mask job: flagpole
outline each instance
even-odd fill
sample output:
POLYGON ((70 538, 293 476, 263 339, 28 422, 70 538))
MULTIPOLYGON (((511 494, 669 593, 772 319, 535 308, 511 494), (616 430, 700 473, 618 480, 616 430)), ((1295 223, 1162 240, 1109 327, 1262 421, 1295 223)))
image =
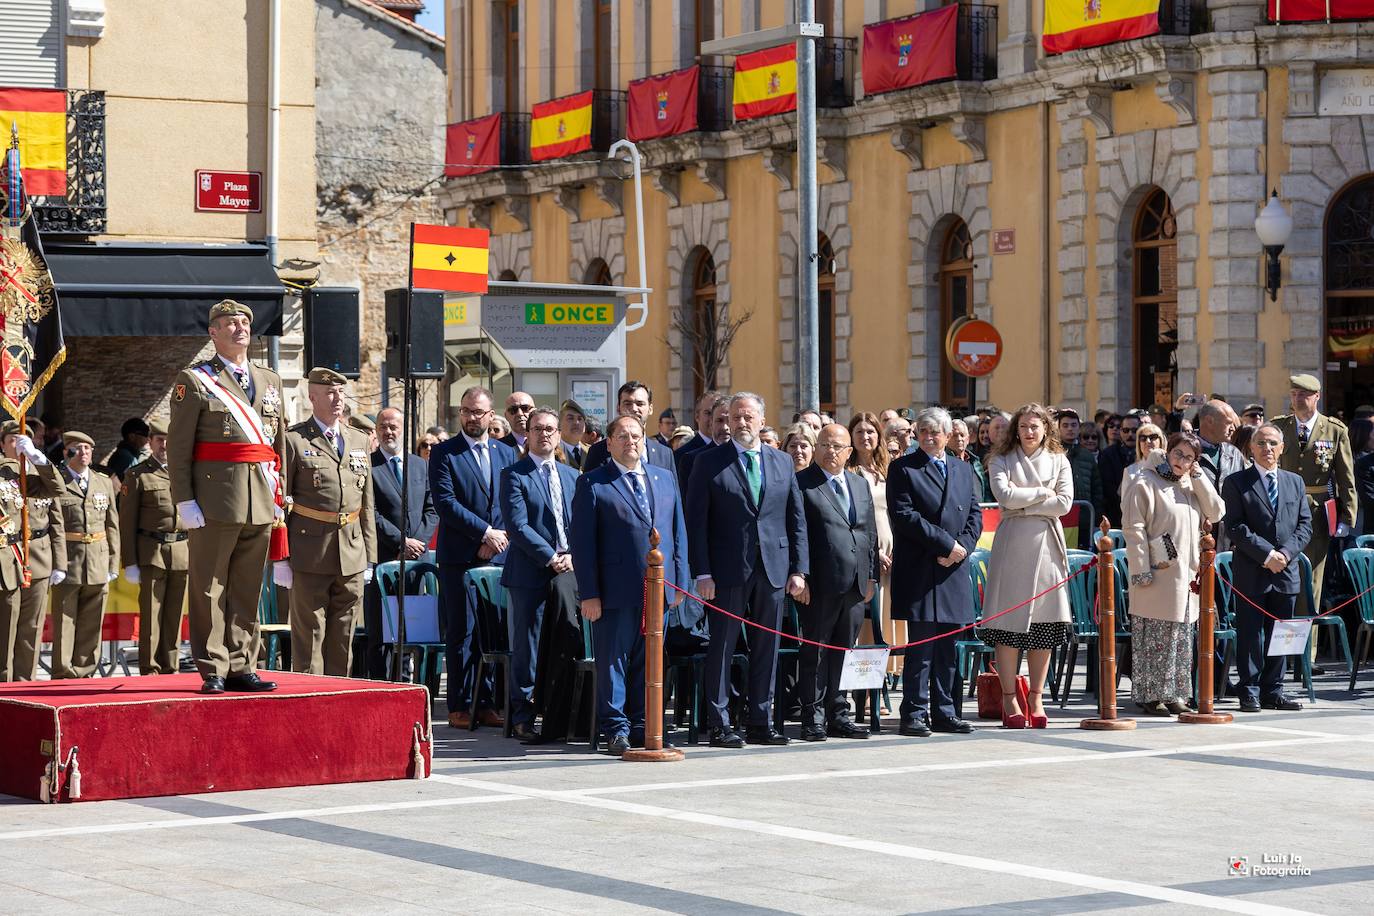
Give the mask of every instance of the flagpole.
MULTIPOLYGON (((9 188, 7 192, 11 198, 7 203, 11 228, 18 228, 23 223, 23 197, 18 148, 19 140, 17 122, 11 124, 11 141, 7 155, 6 169, 9 188)), ((30 536, 26 456, 20 451, 17 456, 19 471, 22 560, 21 579, 25 588, 31 584, 31 575, 29 567, 30 549, 30 536)), ((22 411, 18 417, 20 437, 27 435, 26 416, 22 411)))
POLYGON ((408 439, 414 435, 412 411, 413 403, 411 372, 411 314, 414 285, 413 273, 414 267, 415 222, 410 222, 410 242, 407 255, 408 265, 407 288, 400 322, 401 326, 403 361, 402 371, 403 389, 402 457, 400 489, 401 509, 401 549, 399 557, 395 637, 396 642, 393 654, 392 678, 394 682, 401 680, 402 666, 401 647, 403 643, 404 613, 406 589, 406 544, 409 528, 408 482, 409 478, 408 439))

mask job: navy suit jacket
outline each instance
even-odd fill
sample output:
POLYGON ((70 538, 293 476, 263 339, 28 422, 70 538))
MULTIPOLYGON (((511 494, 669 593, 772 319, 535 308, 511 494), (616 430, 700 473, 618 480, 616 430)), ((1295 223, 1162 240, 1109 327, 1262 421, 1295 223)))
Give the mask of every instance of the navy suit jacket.
POLYGON ((1227 477, 1221 490, 1226 509, 1223 522, 1230 540, 1232 555, 1231 580, 1237 589, 1252 597, 1271 591, 1296 595, 1300 590, 1299 563, 1292 562, 1276 575, 1262 566, 1272 549, 1280 551, 1291 561, 1305 548, 1312 535, 1312 519, 1303 479, 1295 473, 1279 470, 1277 474, 1277 513, 1270 505, 1267 490, 1258 467, 1254 466, 1227 477))
POLYGON ((982 515, 978 505, 979 482, 971 466, 962 460, 946 457, 947 476, 940 473, 927 453, 922 450, 903 456, 889 466, 887 482, 887 504, 894 540, 891 580, 891 613, 894 620, 959 624, 973 623, 976 611, 967 560, 951 567, 940 566, 938 559, 947 556, 957 542, 971 555, 982 532, 982 515))
POLYGON ((685 500, 687 495, 694 463, 699 456, 709 450, 718 446, 710 440, 702 440, 705 445, 698 445, 697 440, 693 440, 680 448, 673 454, 679 486, 685 500))
MULTIPOLYGON (((502 471, 500 479, 499 503, 510 541, 500 583, 507 587, 545 588, 555 575, 548 565, 556 553, 557 526, 548 482, 534 458, 526 456, 502 471)), ((579 473, 568 465, 555 461, 554 466, 561 485, 565 533, 570 547, 573 497, 579 473)))
POLYGON ((808 583, 813 594, 842 595, 853 592, 862 597, 869 580, 877 581, 880 577, 877 543, 877 523, 872 494, 867 480, 849 471, 844 472, 854 514, 852 523, 840 503, 823 469, 813 464, 796 474, 796 480, 802 499, 806 518, 810 568, 808 583))
MULTIPOLYGON (((488 441, 492 481, 481 480, 477 463, 465 437, 460 434, 433 446, 429 460, 430 490, 440 521, 437 555, 438 563, 470 566, 479 561, 477 555, 487 527, 504 530, 505 526, 498 497, 501 471, 517 461, 515 451, 496 440, 488 441)), ((499 555, 488 562, 499 564, 505 560, 499 555)))
MULTIPOLYGON (((664 558, 664 579, 685 589, 690 586, 685 547, 687 535, 680 497, 673 477, 662 469, 642 463, 646 476, 652 518, 644 517, 619 466, 612 461, 578 477, 573 504, 571 542, 579 599, 600 598, 604 609, 639 609, 643 607, 650 529, 656 527, 660 536, 659 550, 664 558)), ((671 592, 664 603, 673 601, 671 592)))
MULTIPOLYGON (((402 521, 401 485, 388 465, 388 458, 378 449, 371 454, 373 498, 376 526, 378 562, 398 561, 403 547, 403 539, 400 528, 402 521)), ((408 506, 408 536, 428 544, 438 524, 438 518, 430 493, 427 462, 418 456, 407 454, 404 458, 406 469, 406 502, 408 506)))
POLYGON ((753 572, 755 562, 761 562, 771 586, 782 589, 790 574, 808 575, 810 564, 805 515, 790 455, 769 446, 760 446, 762 477, 761 505, 754 505, 737 448, 732 442, 718 447, 699 451, 693 463, 687 499, 688 539, 692 570, 695 576, 711 576, 717 587, 745 586, 753 572))
MULTIPOLYGON (((644 441, 645 452, 643 459, 647 464, 667 470, 676 478, 676 470, 671 449, 660 444, 653 437, 646 437, 644 441)), ((607 442, 604 438, 593 444, 587 451, 582 468, 584 472, 597 468, 611 461, 608 450, 607 442)))

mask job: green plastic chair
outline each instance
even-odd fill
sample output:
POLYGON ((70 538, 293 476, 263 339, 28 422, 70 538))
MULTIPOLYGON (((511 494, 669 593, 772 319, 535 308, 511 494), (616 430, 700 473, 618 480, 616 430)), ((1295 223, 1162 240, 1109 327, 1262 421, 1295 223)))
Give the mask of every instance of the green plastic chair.
POLYGON ((1126 543, 1123 530, 1118 528, 1113 528, 1108 530, 1108 535, 1112 541, 1114 550, 1123 549, 1126 547, 1126 543))
POLYGON ((1359 597, 1357 603, 1360 618, 1348 689, 1354 691, 1359 662, 1367 656, 1370 646, 1374 641, 1374 592, 1362 594, 1374 586, 1374 549, 1366 547, 1349 548, 1343 552, 1343 560, 1356 593, 1359 597))
MULTIPOLYGON (((471 583, 478 598, 474 610, 478 643, 481 647, 473 683, 481 685, 485 668, 490 666, 500 673, 500 693, 503 712, 503 736, 509 739, 513 732, 510 710, 509 681, 512 658, 508 624, 507 594, 500 582, 503 567, 485 566, 468 570, 465 574, 465 582, 471 583)), ((474 689, 470 710, 470 731, 475 731, 478 726, 477 705, 479 691, 474 689)))
MULTIPOLYGON (((580 626, 583 642, 583 657, 575 662, 572 689, 571 707, 573 717, 580 710, 584 694, 590 692, 590 716, 588 726, 589 748, 593 753, 598 749, 599 743, 597 716, 597 676, 594 651, 593 630, 594 622, 582 618, 579 613, 580 626)), ((569 738, 575 734, 570 725, 569 738)), ((694 733, 691 741, 695 743, 694 733)))
MULTIPOLYGON (((1059 672, 1060 685, 1058 698, 1061 710, 1066 707, 1080 645, 1086 645, 1090 659, 1099 638, 1098 624, 1094 620, 1094 599, 1097 589, 1097 574, 1095 568, 1082 575, 1076 575, 1068 582, 1071 616, 1071 634, 1067 660, 1059 672)), ((1086 551, 1069 550, 1068 569, 1070 574, 1076 573, 1092 561, 1095 555, 1086 551)))
MULTIPOLYGON (((1237 639, 1234 623, 1234 596, 1229 586, 1232 557, 1232 551, 1224 551, 1216 554, 1214 565, 1216 571, 1214 595, 1215 610, 1214 629, 1214 652, 1219 646, 1222 650, 1221 664, 1215 666, 1214 697, 1220 698, 1229 675, 1230 668, 1235 664, 1237 639)), ((1194 687, 1196 697, 1197 683, 1195 670, 1194 687)))
MULTIPOLYGON (((975 695, 977 674, 984 666, 984 661, 995 656, 995 649, 980 639, 977 626, 971 631, 972 637, 957 638, 955 642, 956 660, 956 682, 955 699, 957 712, 962 717, 964 691, 966 682, 970 699, 975 695)), ((975 610, 975 620, 981 621, 984 610, 983 596, 985 589, 990 551, 984 548, 977 548, 969 556, 970 578, 975 610)))
POLYGON ((290 624, 280 614, 277 590, 272 575, 272 567, 269 563, 264 573, 258 609, 259 631, 264 640, 266 656, 265 662, 267 670, 278 670, 281 658, 281 643, 284 638, 289 640, 290 632, 290 624))
MULTIPOLYGON (((1323 617, 1295 618, 1296 619, 1310 619, 1312 624, 1307 645, 1300 658, 1304 684, 1306 686, 1310 702, 1315 702, 1315 693, 1312 681, 1312 673, 1311 650, 1318 635, 1320 627, 1332 628, 1340 643, 1348 668, 1353 671, 1354 667, 1348 636, 1344 620, 1337 614, 1329 614, 1323 617)), ((1315 607, 1313 596, 1313 574, 1310 559, 1304 554, 1299 554, 1299 573, 1307 608, 1315 607)))
MULTIPOLYGON (((870 733, 881 733, 881 713, 883 708, 890 709, 889 678, 885 675, 883 687, 860 691, 855 691, 855 708, 861 720, 866 706, 868 716, 870 733)), ((889 646, 882 631, 881 611, 882 589, 880 585, 875 587, 873 597, 865 604, 864 615, 869 624, 873 639, 869 646, 876 648, 883 648, 889 646)))
MULTIPOLYGON (((417 641, 402 633, 407 637, 400 647, 400 655, 410 654, 417 662, 413 669, 419 682, 428 686, 432 698, 437 696, 440 675, 446 658, 446 643, 441 639, 437 641, 417 641)), ((390 600, 399 594, 398 583, 400 568, 399 560, 377 564, 374 574, 380 595, 383 619, 383 634, 389 629, 395 633, 397 624, 390 600)), ((438 595, 439 589, 439 573, 436 564, 420 561, 411 561, 406 564, 407 579, 413 584, 418 584, 419 592, 407 590, 406 594, 438 595)), ((442 637, 444 630, 441 613, 434 630, 442 637)), ((399 659, 393 659, 391 664, 399 664, 399 659)))
POLYGON ((1374 548, 1374 534, 1359 535, 1355 539, 1355 547, 1364 549, 1367 548, 1374 548))

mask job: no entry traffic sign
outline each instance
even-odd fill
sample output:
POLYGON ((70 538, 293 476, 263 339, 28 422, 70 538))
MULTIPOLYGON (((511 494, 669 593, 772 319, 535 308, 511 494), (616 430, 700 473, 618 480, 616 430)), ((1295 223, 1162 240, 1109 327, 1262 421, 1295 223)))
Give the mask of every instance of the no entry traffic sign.
POLYGON ((972 377, 986 376, 996 369, 1002 355, 1003 345, 1001 336, 993 325, 980 319, 964 318, 957 321, 951 326, 946 338, 946 354, 951 364, 957 371, 972 377))

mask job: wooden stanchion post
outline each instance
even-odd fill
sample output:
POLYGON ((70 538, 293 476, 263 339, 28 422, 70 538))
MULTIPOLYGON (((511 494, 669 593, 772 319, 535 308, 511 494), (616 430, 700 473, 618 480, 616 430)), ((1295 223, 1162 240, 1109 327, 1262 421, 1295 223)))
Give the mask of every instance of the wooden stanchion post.
POLYGON ((630 748, 622 755, 621 760, 643 762, 679 761, 685 758, 682 750, 663 743, 664 618, 664 584, 663 555, 658 549, 660 537, 656 529, 650 529, 650 550, 647 556, 646 586, 645 631, 645 746, 641 749, 630 748))
POLYGON ((1097 568, 1099 623, 1098 651, 1099 663, 1098 692, 1099 716, 1082 720, 1079 727, 1094 730, 1128 730, 1136 728, 1136 720, 1117 717, 1116 696, 1116 621, 1113 543, 1108 522, 1105 517, 1100 522, 1100 536, 1097 542, 1097 568))
POLYGON ((1224 724, 1234 721, 1231 713, 1219 713, 1214 711, 1214 699, 1215 567, 1215 540, 1211 533, 1211 524, 1204 523, 1200 545, 1200 610, 1198 624, 1197 651, 1197 712, 1186 712, 1179 715, 1177 721, 1194 724, 1224 724))

